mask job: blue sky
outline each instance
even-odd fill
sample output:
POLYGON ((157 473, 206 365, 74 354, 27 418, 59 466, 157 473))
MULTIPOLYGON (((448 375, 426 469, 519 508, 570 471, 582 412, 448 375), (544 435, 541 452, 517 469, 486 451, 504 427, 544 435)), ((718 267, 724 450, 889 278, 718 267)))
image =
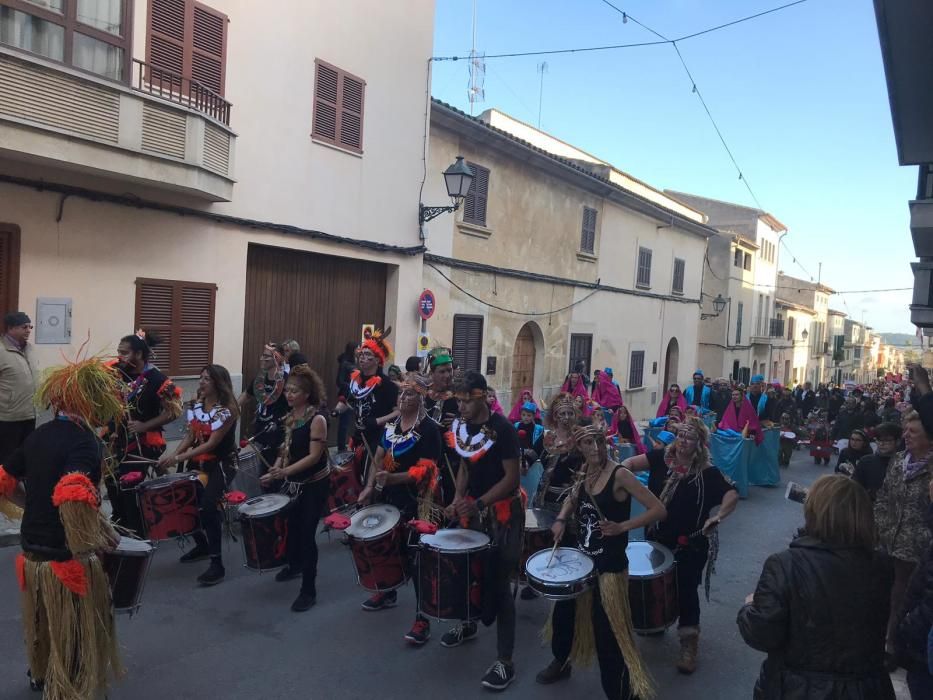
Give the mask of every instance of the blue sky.
MULTIPOLYGON (((822 261, 822 281, 839 291, 912 287, 908 201, 916 192, 917 168, 898 166, 872 3, 868 0, 810 0, 800 5, 681 43, 681 52, 760 205, 789 227, 786 243, 807 273, 782 248, 781 268, 798 277, 816 276, 822 261)), ((541 128, 592 153, 656 187, 680 190, 751 206, 755 204, 718 139, 671 45, 578 54, 486 60, 485 101, 477 104, 476 113, 493 106, 534 125, 538 118, 539 82, 537 64, 546 60, 541 128)), ((476 50, 490 54, 650 41, 657 38, 598 0, 477 0, 476 50)), ((667 37, 677 37, 784 4, 779 0, 612 0, 615 5, 667 37)), ((910 292, 834 295, 830 304, 880 331, 913 332, 909 319, 910 292)), ((437 0, 434 56, 466 55, 471 47, 473 0, 437 0)), ((435 96, 467 111, 468 64, 461 62, 435 62, 432 91, 435 96)))

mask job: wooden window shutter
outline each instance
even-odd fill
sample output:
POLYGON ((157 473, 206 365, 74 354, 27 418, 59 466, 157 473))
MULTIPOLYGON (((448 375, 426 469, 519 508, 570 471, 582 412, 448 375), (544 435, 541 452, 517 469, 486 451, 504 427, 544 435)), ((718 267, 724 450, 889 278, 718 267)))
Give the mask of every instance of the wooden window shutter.
POLYGON ((474 163, 468 162, 468 166, 474 175, 467 196, 464 201, 463 222, 486 226, 488 191, 490 170, 474 163))
POLYGON ((482 354, 483 316, 461 315, 457 314, 454 318, 453 343, 452 348, 455 360, 463 370, 471 370, 480 371, 482 354))
POLYGON ((158 334, 162 341, 156 350, 156 363, 165 373, 173 376, 198 374, 203 366, 212 362, 214 315, 216 296, 216 285, 209 283, 148 279, 138 279, 136 299, 136 327, 158 334))
POLYGON ((167 75, 151 76, 151 80, 161 80, 165 86, 184 93, 190 92, 187 82, 191 78, 222 96, 225 86, 225 66, 228 19, 226 15, 193 0, 150 0, 147 54, 147 62, 157 69, 162 69, 181 76, 185 80, 179 80, 167 75))
POLYGON ((340 145, 358 151, 362 151, 363 104, 364 82, 343 73, 342 80, 340 122, 340 145))
POLYGON ((190 76, 219 95, 223 95, 225 86, 225 64, 228 20, 227 16, 195 1, 192 5, 192 35, 190 76))
POLYGON ((312 137, 361 154, 364 111, 365 81, 323 61, 317 59, 316 67, 312 133, 312 137))
POLYGON ((589 207, 584 207, 580 248, 582 252, 589 253, 593 253, 595 249, 596 223, 597 219, 597 210, 589 207))

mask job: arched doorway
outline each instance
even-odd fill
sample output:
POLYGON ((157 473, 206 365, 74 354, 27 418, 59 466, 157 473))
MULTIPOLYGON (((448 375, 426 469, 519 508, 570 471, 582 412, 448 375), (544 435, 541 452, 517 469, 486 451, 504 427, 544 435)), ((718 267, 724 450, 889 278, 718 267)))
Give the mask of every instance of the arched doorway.
POLYGON ((678 382, 679 346, 677 339, 672 337, 667 346, 664 369, 664 383, 662 388, 665 392, 671 384, 678 382))
POLYGON ((516 338, 513 350, 511 380, 511 402, 514 403, 518 398, 522 389, 529 387, 534 388, 536 351, 535 334, 535 325, 532 321, 522 326, 516 338))

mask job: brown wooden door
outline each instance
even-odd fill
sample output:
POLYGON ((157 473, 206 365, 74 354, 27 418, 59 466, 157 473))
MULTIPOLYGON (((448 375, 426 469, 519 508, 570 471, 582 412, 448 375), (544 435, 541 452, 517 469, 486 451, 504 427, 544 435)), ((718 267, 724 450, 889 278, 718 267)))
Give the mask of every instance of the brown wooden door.
POLYGON ((677 383, 677 378, 679 359, 679 345, 676 338, 672 338, 669 342, 666 353, 664 375, 664 383, 662 389, 662 393, 667 391, 672 383, 677 383))
POLYGON ((17 226, 0 223, 0 317, 11 311, 18 311, 19 272, 20 264, 20 231, 17 226))
MULTIPOLYGON (((359 343, 362 323, 373 323, 381 329, 384 324, 387 271, 385 265, 345 258, 309 253, 287 249, 250 245, 248 250, 243 361, 244 384, 253 380, 258 370, 260 353, 266 341, 280 342, 292 338, 298 341, 311 366, 322 378, 330 407, 335 404, 337 364, 336 359, 348 341, 359 343)), ((252 417, 246 417, 242 424, 249 426, 252 417)), ((395 344, 396 338, 391 335, 389 341, 395 344)))
POLYGON ((518 398, 522 389, 529 387, 533 388, 534 382, 535 360, 535 348, 534 337, 529 324, 525 324, 521 329, 516 339, 513 351, 511 382, 511 400, 513 404, 518 398))

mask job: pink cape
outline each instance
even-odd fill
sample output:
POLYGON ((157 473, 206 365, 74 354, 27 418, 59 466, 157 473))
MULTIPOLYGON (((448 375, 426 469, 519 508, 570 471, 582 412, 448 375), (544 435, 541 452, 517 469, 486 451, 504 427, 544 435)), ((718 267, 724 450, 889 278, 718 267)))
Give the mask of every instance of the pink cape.
MULTIPOLYGON (((631 429, 634 444, 636 448, 637 454, 645 454, 647 450, 644 445, 640 432, 639 432, 630 412, 629 411, 627 421, 631 429)), ((609 433, 610 436, 618 434, 619 430, 619 423, 618 410, 613 415, 613 417, 609 433)))
POLYGON ((741 409, 736 416, 735 405, 731 400, 724 410, 723 417, 719 424, 720 428, 733 430, 740 433, 743 431, 746 422, 748 422, 750 436, 754 437, 756 444, 760 444, 763 440, 763 435, 757 413, 751 403, 747 398, 743 398, 741 409))
POLYGON ((521 421, 521 406, 527 401, 533 402, 537 407, 535 415, 536 420, 540 420, 540 404, 533 398, 532 388, 523 388, 520 393, 518 399, 514 404, 508 416, 509 421, 513 423, 521 421), (523 398, 526 393, 532 397, 529 399, 523 398))
POLYGON ((505 415, 504 410, 497 398, 492 401, 489 407, 492 413, 497 413, 504 416, 505 415))
POLYGON ((598 377, 597 383, 593 390, 592 395, 593 400, 597 401, 602 406, 614 410, 623 403, 620 392, 611 379, 610 376, 604 373, 600 373, 598 377))
POLYGON ((577 382, 576 386, 572 389, 570 387, 570 379, 566 379, 561 388, 561 393, 568 393, 574 396, 578 395, 583 397, 584 401, 589 401, 589 395, 583 382, 582 379, 577 382))
MULTIPOLYGON (((656 417, 663 417, 667 416, 670 409, 669 403, 670 399, 669 393, 666 393, 662 401, 659 406, 656 417)), ((676 405, 685 415, 688 405, 683 393, 680 393, 676 405)))

